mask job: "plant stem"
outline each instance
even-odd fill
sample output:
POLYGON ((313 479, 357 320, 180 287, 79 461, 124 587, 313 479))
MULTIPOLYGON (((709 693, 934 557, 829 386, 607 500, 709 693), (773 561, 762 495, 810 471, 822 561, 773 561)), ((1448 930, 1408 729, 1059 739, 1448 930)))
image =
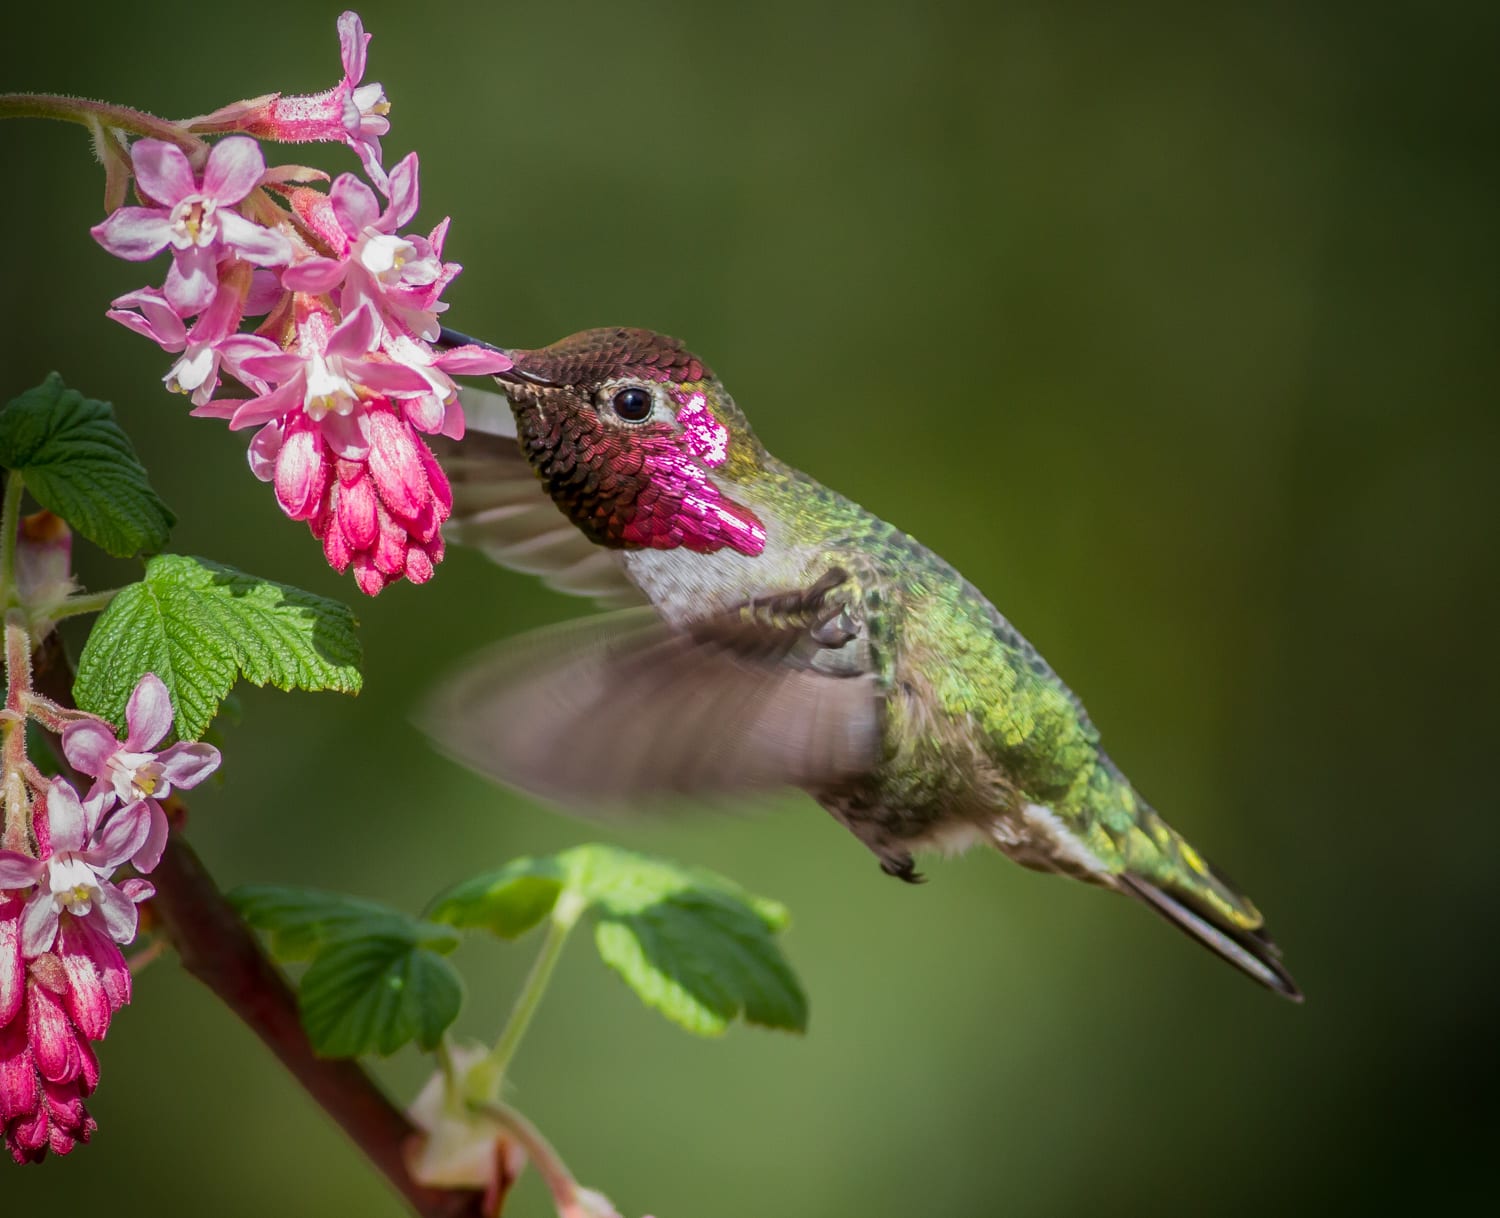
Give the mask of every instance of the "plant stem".
POLYGON ((0 508, 0 613, 10 608, 13 592, 15 560, 24 482, 22 475, 14 470, 7 474, 2 508, 0 508))
POLYGON ((100 126, 122 130, 136 135, 152 137, 172 142, 191 154, 204 147, 204 142, 168 120, 131 108, 72 96, 28 93, 2 93, 0 97, 0 118, 16 117, 48 118, 78 123, 95 131, 100 126))
POLYGON ((124 589, 113 588, 97 592, 79 594, 67 598, 50 611, 48 617, 53 621, 60 621, 73 616, 100 612, 105 609, 117 594, 124 589))
POLYGON ((564 893, 554 907, 542 947, 528 975, 504 1028, 489 1057, 494 1084, 497 1090, 545 992, 569 934, 585 906, 570 894, 564 893))
POLYGON ((577 1183, 561 1157, 535 1126, 520 1113, 498 1100, 473 1103, 470 1108, 492 1120, 519 1143, 545 1179, 560 1218, 588 1218, 588 1212, 583 1208, 577 1183))

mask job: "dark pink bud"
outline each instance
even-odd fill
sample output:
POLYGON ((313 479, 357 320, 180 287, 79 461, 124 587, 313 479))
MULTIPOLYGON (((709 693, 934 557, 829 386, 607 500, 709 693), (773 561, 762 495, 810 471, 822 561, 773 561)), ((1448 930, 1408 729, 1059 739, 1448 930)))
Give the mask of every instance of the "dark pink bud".
POLYGON ((368 555, 362 555, 354 561, 354 574, 356 583, 362 593, 372 596, 378 594, 391 580, 375 568, 368 555))
POLYGON ((379 534, 372 559, 376 569, 384 575, 397 578, 404 573, 409 540, 406 530, 382 509, 378 511, 379 521, 379 534))
POLYGON ((410 425, 390 410, 373 411, 369 417, 370 439, 369 469, 380 497, 395 515, 414 518, 431 496, 431 490, 418 451, 419 444, 410 425))
POLYGON ((106 1034, 112 1014, 129 1001, 131 990, 129 970, 117 945, 83 921, 67 917, 62 921, 58 946, 61 962, 67 977, 66 1010, 81 1034, 90 1040, 101 1040, 106 1034))
POLYGON ((379 532, 376 494, 369 476, 344 482, 341 476, 337 499, 337 521, 350 549, 356 551, 368 550, 375 542, 379 532))
POLYGON ((291 519, 309 519, 316 511, 327 485, 329 464, 326 446, 317 428, 300 416, 289 427, 276 461, 275 472, 275 488, 278 502, 291 519))

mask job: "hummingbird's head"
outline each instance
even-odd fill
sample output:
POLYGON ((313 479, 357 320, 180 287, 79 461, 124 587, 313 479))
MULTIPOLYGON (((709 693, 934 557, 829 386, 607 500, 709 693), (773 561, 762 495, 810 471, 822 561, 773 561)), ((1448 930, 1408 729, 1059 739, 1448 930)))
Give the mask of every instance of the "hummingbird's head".
POLYGON ((521 447, 559 507, 597 543, 617 548, 688 549, 706 554, 728 547, 751 556, 765 548, 765 528, 754 512, 731 497, 736 483, 754 476, 766 455, 738 408, 708 368, 676 339, 640 329, 604 328, 580 332, 541 349, 510 351, 515 367, 497 376, 511 402, 521 447))

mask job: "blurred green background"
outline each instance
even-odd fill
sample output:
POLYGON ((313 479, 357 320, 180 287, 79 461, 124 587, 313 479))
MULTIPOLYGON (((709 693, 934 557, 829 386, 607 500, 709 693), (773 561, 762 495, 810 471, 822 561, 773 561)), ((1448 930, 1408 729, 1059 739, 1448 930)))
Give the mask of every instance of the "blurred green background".
MULTIPOLYGON (((915 533, 984 587, 1078 690, 1136 784, 1267 909, 1308 1004, 1281 1004, 1127 903, 982 856, 929 864, 926 888, 900 886, 808 800, 788 797, 771 816, 597 830, 495 790, 433 756, 405 716, 433 675, 492 638, 586 609, 458 552, 432 585, 359 601, 370 667, 360 699, 246 691, 219 788, 193 799, 192 840, 223 882, 298 882, 380 896, 410 907, 482 866, 599 837, 721 869, 794 910, 787 946, 813 999, 806 1039, 737 1028, 720 1042, 696 1042, 648 1011, 577 942, 515 1068, 515 1096, 587 1182, 659 1218, 952 1214, 1448 1212, 1492 1194, 1496 801, 1497 318, 1495 4, 904 4, 589 3, 364 6, 372 69, 395 103, 387 161, 421 150, 425 227, 452 213, 453 325, 520 346, 597 324, 639 324, 682 335, 722 374, 772 449, 915 533)), ((0 1201, 117 1214, 399 1214, 400 1206, 245 1030, 169 961, 149 969, 103 1048, 95 1144, 36 1170, 0 1169, 0 1201)), ((3 123, 3 393, 20 392, 55 367, 85 392, 111 398, 181 522, 173 545, 353 601, 358 595, 245 469, 244 442, 160 390, 167 357, 102 316, 107 300, 163 273, 110 260, 90 239, 103 185, 79 128, 3 123)), ((338 78, 333 4, 198 7, 53 4, 10 13, 1 88, 74 91, 179 116, 266 91, 315 92, 338 78)), ((493 1035, 534 947, 476 943, 461 954, 471 989, 461 1031, 493 1035)), ((377 1068, 400 1098, 426 1074, 404 1055, 377 1068)), ((548 1212, 531 1176, 509 1211, 524 1218, 548 1212)), ((344 150, 319 147, 283 158, 354 169, 344 150)), ((129 572, 89 556, 82 569, 96 588, 129 572)))

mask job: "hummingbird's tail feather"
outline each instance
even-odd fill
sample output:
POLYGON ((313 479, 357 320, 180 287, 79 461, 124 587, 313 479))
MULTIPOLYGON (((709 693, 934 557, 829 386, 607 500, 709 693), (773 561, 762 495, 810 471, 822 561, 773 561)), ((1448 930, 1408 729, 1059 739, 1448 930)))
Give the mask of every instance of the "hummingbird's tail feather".
MULTIPOLYGON (((1280 950, 1262 926, 1247 927, 1225 917, 1209 903, 1174 885, 1159 883, 1145 877, 1125 872, 1115 877, 1121 889, 1137 897, 1185 933, 1266 987, 1296 1002, 1303 1001, 1303 994, 1282 963, 1280 950)), ((1216 878, 1227 889, 1221 877, 1216 878)))

